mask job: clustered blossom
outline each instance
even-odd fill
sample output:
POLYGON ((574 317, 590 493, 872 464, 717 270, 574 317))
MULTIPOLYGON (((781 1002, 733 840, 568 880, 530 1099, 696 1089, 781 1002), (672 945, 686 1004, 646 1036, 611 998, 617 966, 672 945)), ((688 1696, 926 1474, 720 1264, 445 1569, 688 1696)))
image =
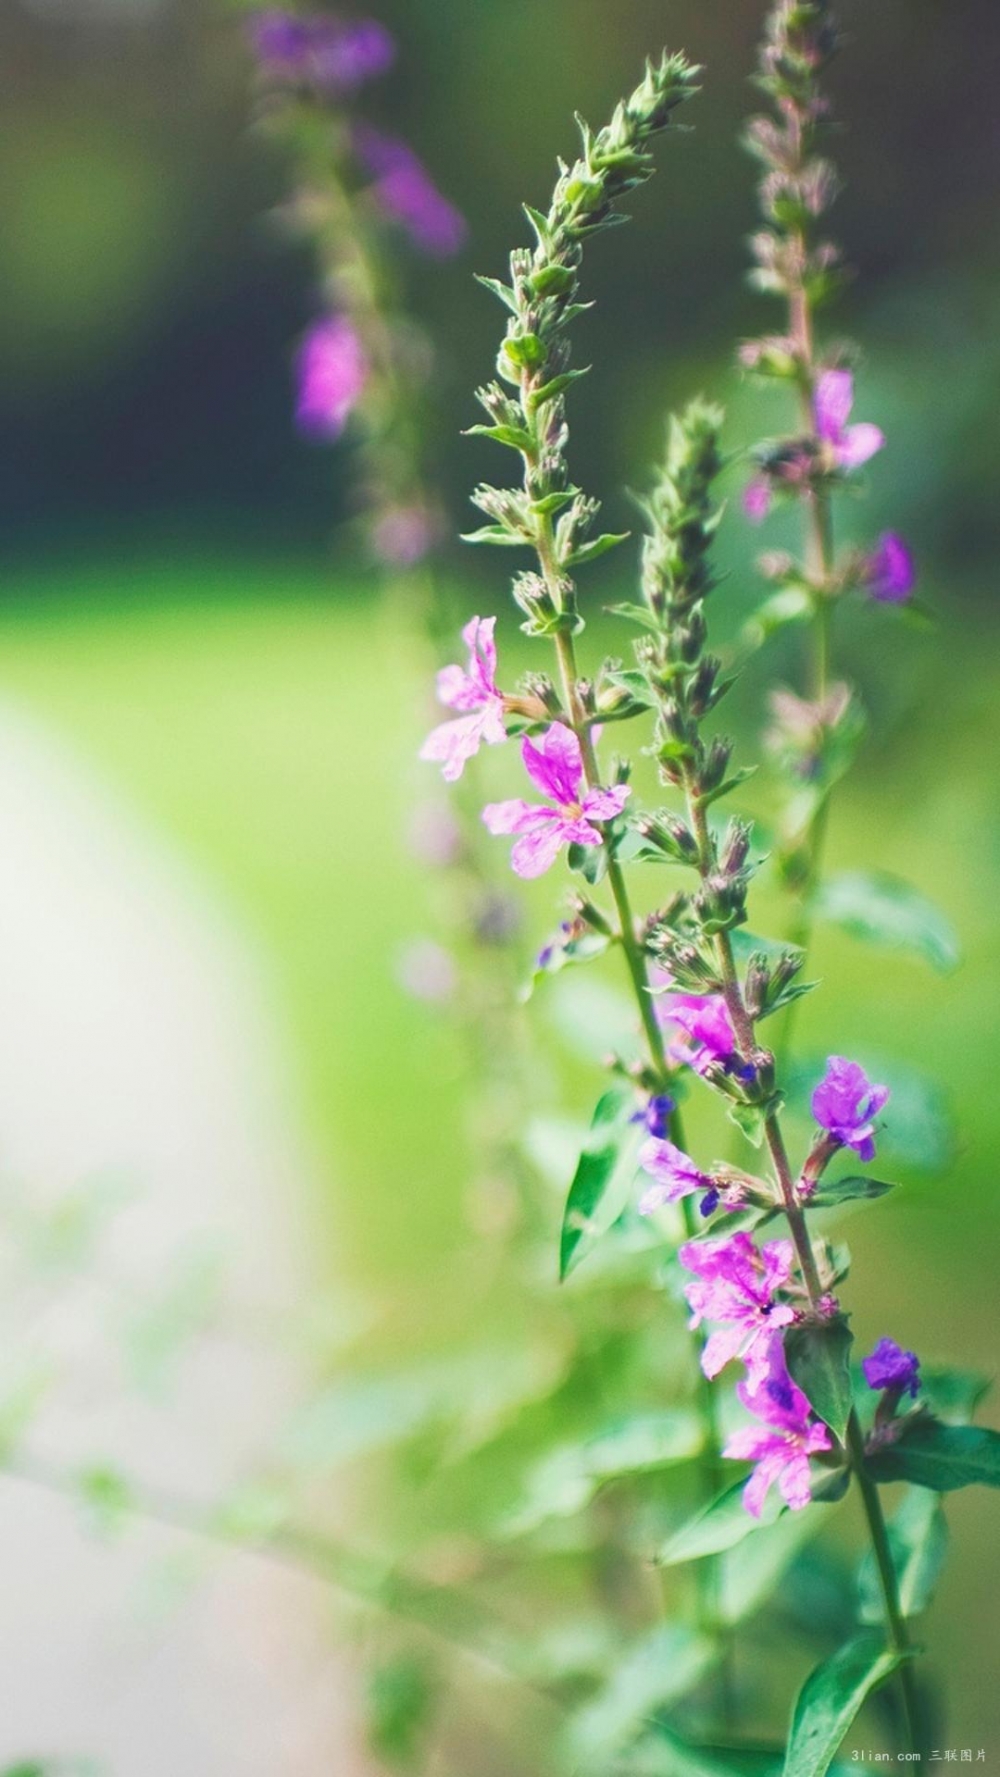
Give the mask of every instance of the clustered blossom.
POLYGON ((620 784, 607 789, 586 787, 579 738, 563 723, 553 723, 536 744, 527 736, 522 743, 522 759, 530 778, 551 802, 540 806, 517 798, 485 806, 482 818, 492 835, 517 835, 511 856, 512 869, 524 879, 539 876, 550 868, 564 845, 597 846, 603 843, 603 835, 594 822, 608 822, 620 814, 630 793, 628 786, 620 784))
POLYGON ((811 1103, 812 1112, 819 1126, 828 1132, 838 1146, 851 1147, 865 1164, 875 1157, 875 1117, 888 1101, 889 1091, 884 1085, 872 1085, 860 1064, 833 1055, 828 1061, 827 1072, 812 1094, 811 1103))
POLYGON ((715 1378, 730 1360, 741 1357, 753 1377, 766 1362, 772 1334, 795 1320, 793 1307, 777 1299, 776 1292, 789 1282, 795 1252, 790 1240, 771 1241, 758 1250, 749 1233, 741 1231, 721 1238, 686 1242, 679 1250, 680 1263, 695 1276, 685 1287, 685 1295, 692 1310, 691 1327, 696 1329, 704 1320, 718 1324, 705 1343, 701 1364, 707 1377, 715 1378))
POLYGON ((671 1059, 690 1066, 702 1075, 713 1065, 720 1065, 730 1071, 739 1066, 736 1056, 736 1038, 726 1003, 721 995, 700 996, 686 993, 672 992, 655 1000, 657 1015, 661 1024, 674 1024, 685 1034, 671 1045, 671 1059))
POLYGON ((374 178, 373 193, 383 211, 403 227, 417 247, 433 257, 447 258, 458 252, 466 237, 466 224, 461 214, 437 188, 417 155, 405 142, 364 125, 354 131, 355 146, 360 159, 374 178))
POLYGON ((333 440, 341 435, 349 417, 364 393, 369 373, 368 361, 358 334, 351 322, 341 315, 329 315, 314 322, 303 337, 296 360, 297 382, 296 420, 300 430, 312 439, 333 440))
POLYGON ((441 762, 443 779, 451 783, 460 778, 468 760, 477 753, 481 744, 497 744, 505 740, 504 699, 496 684, 497 654, 494 636, 496 618, 473 617, 461 633, 468 652, 467 668, 451 664, 437 673, 438 700, 461 713, 457 718, 436 727, 427 738, 419 756, 426 761, 441 762))
POLYGON ((869 596, 878 602, 896 604, 908 602, 916 583, 916 568, 913 555, 907 543, 897 532, 887 532, 880 537, 875 549, 864 564, 863 581, 869 596))
POLYGON ((915 1399, 920 1387, 920 1361, 913 1351, 904 1351, 891 1337, 883 1337, 868 1356, 862 1360, 862 1370, 869 1387, 874 1390, 891 1391, 899 1395, 906 1393, 915 1399))
POLYGON ((826 1425, 812 1417, 808 1400, 789 1375, 780 1338, 770 1339, 763 1362, 736 1389, 742 1404, 763 1423, 744 1427, 733 1433, 722 1451, 724 1457, 754 1462, 756 1466, 743 1492, 743 1503, 750 1514, 759 1519, 770 1487, 776 1483, 786 1504, 793 1510, 802 1510, 811 1503, 809 1464, 810 1456, 831 1449, 831 1437, 826 1425))
POLYGON ((371 18, 348 23, 329 15, 300 15, 275 8, 260 12, 249 21, 250 41, 262 72, 271 79, 297 85, 311 84, 331 94, 343 94, 386 72, 395 58, 395 41, 383 25, 371 18))

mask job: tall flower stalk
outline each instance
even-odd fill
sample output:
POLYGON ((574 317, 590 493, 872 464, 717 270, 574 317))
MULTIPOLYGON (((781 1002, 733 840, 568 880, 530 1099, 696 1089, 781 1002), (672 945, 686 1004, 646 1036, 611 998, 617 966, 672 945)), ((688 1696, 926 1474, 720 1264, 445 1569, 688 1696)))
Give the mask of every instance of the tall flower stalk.
MULTIPOLYGON (((836 168, 821 150, 831 122, 822 79, 838 47, 838 28, 828 0, 778 0, 766 22, 756 81, 775 111, 752 119, 745 140, 763 167, 759 197, 766 227, 753 238, 756 287, 779 298, 785 307, 786 331, 749 341, 740 353, 745 366, 758 375, 785 380, 795 391, 799 426, 794 435, 758 447, 756 472, 743 497, 747 515, 761 523, 775 499, 791 499, 801 508, 803 541, 801 558, 772 553, 761 562, 779 588, 766 612, 768 623, 805 619, 811 635, 811 663, 803 696, 780 692, 772 698, 772 745, 789 780, 781 859, 785 881, 796 900, 788 937, 805 950, 809 946, 834 786, 850 763, 865 726, 858 698, 834 678, 832 632, 835 607, 852 590, 887 603, 904 603, 913 591, 915 572, 909 548, 895 532, 883 536, 873 550, 837 558, 833 500, 885 444, 883 433, 871 422, 850 423, 854 396, 852 349, 842 343, 824 350, 816 338, 816 315, 842 288, 846 275, 839 249, 821 233, 825 216, 839 192, 836 168)), ((790 1041, 791 1014, 785 1020, 784 1039, 790 1041)))
MULTIPOLYGON (((645 1058, 625 1073, 637 1111, 606 1094, 568 1194, 559 1243, 563 1275, 595 1235, 597 1213, 630 1149, 629 1124, 642 1120, 640 1214, 680 1203, 684 1236, 671 1257, 689 1307, 701 1376, 702 1472, 714 1491, 720 1458, 752 1464, 749 1476, 707 1503, 659 1552, 664 1565, 697 1559, 709 1576, 699 1591, 699 1627, 711 1630, 713 1662, 724 1647, 711 1561, 784 1511, 803 1512, 858 1490, 871 1549, 861 1581, 866 1623, 810 1675, 794 1709, 785 1777, 822 1777, 863 1700, 897 1676, 909 1752, 923 1754, 923 1730, 907 1616, 927 1603, 943 1535, 937 1494, 977 1481, 1000 1486, 1000 1434, 969 1425, 972 1396, 924 1382, 918 1359, 886 1336, 854 1370, 850 1324, 838 1293, 850 1267, 846 1252, 818 1231, 814 1213, 881 1197, 891 1185, 840 1165, 872 1162, 889 1093, 849 1057, 831 1056, 811 1095, 813 1134, 805 1143, 787 1130, 781 1068, 760 1027, 804 996, 804 945, 738 941, 758 867, 751 821, 718 813, 749 773, 733 765, 733 742, 706 727, 731 684, 707 643, 712 544, 721 516, 713 488, 722 465, 720 410, 699 400, 671 423, 666 457, 647 502, 639 598, 612 611, 639 631, 632 668, 607 659, 592 679, 579 672, 577 570, 622 540, 593 530, 598 506, 569 479, 565 397, 575 378, 565 330, 576 313, 582 243, 614 219, 621 195, 650 174, 648 142, 691 91, 696 72, 680 57, 664 57, 597 136, 584 127, 581 158, 561 171, 549 212, 530 212, 537 245, 511 255, 510 284, 488 281, 510 314, 494 381, 478 394, 490 422, 474 429, 520 456, 521 485, 478 488, 473 498, 488 522, 470 540, 531 550, 536 562, 511 587, 528 636, 552 639, 556 675, 532 674, 515 696, 502 691, 493 627, 476 618, 466 632, 470 661, 442 690, 460 712, 424 749, 447 767, 515 728, 533 794, 487 804, 482 815, 490 834, 510 837, 514 873, 538 878, 562 858, 594 888, 607 880, 614 915, 578 894, 563 949, 588 962, 614 947, 623 954, 645 1040, 645 1058), (745 1167, 697 1160, 686 1152, 676 1101, 693 1078, 717 1096, 752 1151, 745 1167), (628 758, 599 764, 600 726, 653 719, 652 751, 674 806, 636 810, 628 758), (634 917, 627 866, 686 867, 695 885, 672 892, 640 926, 634 917), (751 1417, 719 1449, 716 1380, 735 1362, 745 1366, 735 1397, 751 1417), (927 1491, 887 1526, 879 1486, 900 1478, 927 1491), (781 1217, 789 1236, 758 1241, 757 1232, 781 1217)), ((847 694, 828 682, 828 610, 849 584, 896 598, 910 559, 900 539, 886 538, 872 557, 835 562, 829 497, 883 442, 873 425, 852 422, 853 380, 844 366, 814 357, 812 307, 834 274, 832 251, 811 244, 806 218, 822 212, 832 175, 812 153, 812 133, 824 111, 814 83, 833 42, 824 5, 782 3, 770 17, 763 66, 784 122, 754 129, 776 177, 764 184, 775 227, 758 246, 759 264, 790 299, 790 336, 758 343, 752 361, 799 382, 803 434, 761 452, 747 508, 760 519, 777 492, 803 500, 809 539, 804 564, 783 560, 773 571, 816 623, 816 692, 801 722, 824 735, 798 865, 803 906, 816 879, 834 756, 851 730, 847 694)), ((685 1725, 662 1726, 678 1752, 685 1725)))

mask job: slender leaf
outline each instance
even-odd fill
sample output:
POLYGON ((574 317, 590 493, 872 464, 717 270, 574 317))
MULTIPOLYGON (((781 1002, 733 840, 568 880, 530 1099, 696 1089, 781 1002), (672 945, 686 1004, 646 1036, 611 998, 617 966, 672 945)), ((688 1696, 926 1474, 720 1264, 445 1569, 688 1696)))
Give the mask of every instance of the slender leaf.
MULTIPOLYGON (((918 1615, 930 1602, 947 1554, 948 1530, 940 1497, 918 1486, 908 1493, 888 1528, 890 1545, 897 1576, 899 1600, 904 1617, 918 1615)), ((859 1570, 858 1583, 861 1621, 878 1625, 883 1621, 884 1607, 874 1555, 869 1549, 863 1557, 859 1570)))
POLYGON ((559 1277, 562 1282, 582 1259, 593 1242, 604 1233, 624 1207, 632 1181, 636 1145, 634 1126, 630 1125, 631 1095, 614 1088, 602 1096, 594 1112, 587 1144, 580 1156, 566 1201, 560 1237, 559 1256, 559 1277))
POLYGON ((924 1415, 916 1415, 896 1443, 879 1450, 869 1460, 869 1468, 878 1481, 905 1480, 938 1492, 952 1491, 974 1483, 1000 1488, 1000 1432, 988 1428, 965 1425, 948 1425, 924 1415))
POLYGON ((787 1508, 775 1488, 769 1493, 760 1519, 754 1518, 743 1505, 744 1477, 700 1511, 669 1539, 656 1558, 659 1565, 668 1566, 714 1554, 734 1547, 746 1537, 777 1520, 787 1508))
POLYGON ((690 1691, 714 1657, 711 1643, 687 1629, 670 1625, 661 1627, 628 1648, 618 1667, 614 1669, 604 1689, 576 1715, 570 1728, 570 1749, 583 1772, 599 1771, 634 1741, 646 1721, 656 1712, 690 1691))
POLYGON ((882 947, 907 951, 922 957, 939 971, 946 972, 954 968, 960 959, 958 942, 950 922, 928 899, 904 881, 884 873, 847 872, 827 879, 813 898, 813 915, 865 942, 882 947))
POLYGON ((974 1418, 977 1407, 992 1385, 992 1379, 982 1373, 948 1368, 940 1369, 921 1367, 922 1396, 937 1418, 953 1424, 969 1424, 974 1418))
POLYGON ((805 1543, 819 1532, 829 1520, 822 1512, 806 1511, 784 1512, 777 1520, 723 1554, 720 1563, 719 1616, 724 1623, 736 1625, 757 1609, 773 1593, 778 1582, 805 1543))
POLYGON ((872 1200, 883 1196, 896 1187, 892 1182, 860 1175, 850 1175, 837 1179, 824 1179, 819 1188, 809 1200, 810 1207, 835 1207, 852 1200, 872 1200))
POLYGON ((886 1649, 880 1634, 864 1630, 814 1670, 805 1682, 794 1709, 783 1777, 825 1777, 840 1745, 867 1697, 888 1679, 901 1662, 898 1655, 886 1649))
POLYGON ((807 1321, 791 1327, 785 1335, 785 1354, 790 1375, 806 1396, 817 1415, 842 1439, 845 1433, 853 1402, 850 1357, 853 1336, 845 1316, 839 1315, 825 1321, 807 1321))
POLYGON ((596 560, 615 547, 627 540, 631 533, 609 534, 601 535, 583 544, 572 552, 562 564, 564 568, 571 569, 576 568, 596 560))

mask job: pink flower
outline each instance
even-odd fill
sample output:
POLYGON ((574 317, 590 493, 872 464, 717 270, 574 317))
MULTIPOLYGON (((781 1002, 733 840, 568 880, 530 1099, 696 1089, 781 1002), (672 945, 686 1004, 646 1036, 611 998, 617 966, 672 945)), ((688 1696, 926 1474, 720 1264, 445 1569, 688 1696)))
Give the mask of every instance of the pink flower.
POLYGON ((716 1193, 712 1177, 700 1170, 689 1156, 667 1139, 651 1137, 643 1144, 638 1156, 639 1166, 653 1181, 646 1189, 639 1203, 639 1214, 648 1215, 667 1204, 674 1202, 697 1191, 716 1193))
POLYGON ((737 1387, 737 1394, 747 1409, 764 1421, 764 1425, 743 1427, 732 1435, 721 1453, 728 1458, 752 1461, 757 1465, 743 1492, 744 1505, 751 1515, 759 1519, 770 1487, 776 1483, 787 1505, 793 1510, 803 1510, 811 1501, 809 1456, 832 1447, 828 1427, 812 1418, 808 1400, 788 1374, 781 1339, 773 1338, 756 1373, 737 1387))
POLYGON ((696 1328, 705 1320, 723 1324, 708 1337, 702 1356, 702 1369, 709 1378, 716 1376, 733 1358, 743 1358, 753 1377, 764 1363, 773 1331, 795 1320, 793 1308, 776 1300, 775 1292, 789 1281, 795 1251, 790 1240, 773 1241, 758 1250, 748 1232, 741 1231, 718 1239, 686 1242, 679 1250, 680 1263, 695 1274, 695 1281, 685 1286, 685 1294, 692 1311, 691 1328, 696 1328))
POLYGON ((476 754, 481 744, 497 744, 505 740, 504 702, 495 680, 497 660, 494 633, 496 619, 474 617, 461 632, 468 651, 468 668, 449 665, 437 674, 437 695, 443 704, 464 713, 458 718, 437 726, 427 738, 420 752, 421 760, 442 762, 444 780, 452 782, 461 777, 466 762, 476 754))
POLYGON ((751 523, 758 524, 764 522, 770 511, 773 497, 770 483, 762 476, 756 476, 748 483, 743 492, 742 501, 744 513, 751 523))
POLYGON ((297 358, 298 389, 296 419, 300 430, 313 437, 332 440, 338 438, 363 392, 368 377, 368 363, 359 337, 351 323, 341 316, 332 315, 315 322, 305 334, 297 358))
POLYGON ((405 142, 365 125, 355 131, 355 144, 362 160, 375 178, 374 193, 383 211, 402 225, 415 245, 432 256, 442 258, 453 256, 462 246, 467 232, 464 218, 436 187, 419 158, 405 142))
POLYGON ((820 1127, 828 1131, 839 1145, 852 1148, 863 1162, 870 1162, 875 1156, 875 1117, 888 1100, 889 1090, 884 1085, 872 1085, 859 1064, 838 1056, 828 1058, 827 1072, 812 1094, 811 1109, 820 1127))
POLYGON ((853 374, 846 369, 830 369, 820 374, 815 387, 813 400, 814 418, 817 436, 830 447, 836 466, 846 472, 858 468, 884 447, 885 439, 881 429, 871 424, 847 425, 854 401, 853 374))
POLYGON ((916 569, 913 554, 905 540, 896 532, 887 532, 880 537, 876 547, 864 564, 864 582, 870 597, 879 602, 904 603, 910 598, 916 583, 916 569))
POLYGON ((492 835, 519 834, 510 858, 516 874, 528 879, 548 871, 563 845, 597 846, 603 842, 603 835, 591 822, 609 822, 620 813, 631 791, 625 784, 606 789, 585 787, 579 737, 564 724, 554 723, 545 733, 537 746, 526 736, 522 744, 522 757, 530 778, 554 805, 539 805, 516 799, 486 806, 482 818, 492 835))
POLYGON ((729 1066, 736 1051, 736 1038, 724 998, 720 995, 702 996, 684 993, 671 993, 654 1001, 661 1024, 674 1023, 685 1033, 687 1041, 677 1041, 671 1047, 671 1058, 689 1065, 702 1075, 712 1063, 729 1066))

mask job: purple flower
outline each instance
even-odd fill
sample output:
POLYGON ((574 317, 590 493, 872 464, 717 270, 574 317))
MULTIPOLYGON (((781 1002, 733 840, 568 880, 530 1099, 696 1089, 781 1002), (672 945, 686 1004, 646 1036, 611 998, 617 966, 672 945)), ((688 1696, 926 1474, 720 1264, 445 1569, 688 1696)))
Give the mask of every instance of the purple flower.
POLYGON ((460 249, 466 237, 466 223, 458 211, 438 190, 415 152, 403 141, 383 134, 367 125, 355 131, 355 144, 360 157, 374 177, 374 193, 383 210, 403 226, 420 249, 435 257, 450 257, 460 249))
POLYGON ((788 1282, 795 1252, 790 1240, 773 1241, 758 1250, 749 1233, 742 1231, 717 1239, 686 1242, 679 1250, 680 1263, 695 1274, 695 1281, 685 1286, 685 1294, 692 1311, 691 1328, 696 1328, 704 1319, 722 1324, 708 1338, 702 1356, 702 1368, 709 1379, 717 1375, 732 1358, 743 1357, 753 1377, 765 1361, 772 1333, 795 1319, 794 1309, 776 1300, 775 1292, 788 1282))
POLYGON ((307 435, 318 439, 333 440, 340 436, 352 411, 363 393, 368 375, 367 359, 357 332, 348 320, 333 314, 316 322, 307 330, 300 347, 296 365, 298 385, 296 420, 300 430, 307 435))
POLYGON ((373 527, 371 540, 374 553, 385 564, 401 568, 411 567, 423 560, 434 544, 437 529, 432 514, 423 506, 414 504, 389 507, 379 516, 373 527))
POLYGON ((743 492, 742 501, 744 513, 751 523, 758 524, 764 521, 770 512, 773 497, 771 485, 763 476, 756 476, 749 482, 743 492))
POLYGON ((808 1400, 788 1374, 781 1339, 770 1339, 766 1354, 755 1374, 736 1388, 742 1403, 765 1423, 759 1426, 748 1426, 734 1432, 721 1453, 728 1458, 752 1461, 757 1465, 742 1494, 747 1512, 759 1519, 770 1487, 776 1483, 787 1505, 793 1510, 802 1510, 811 1503, 809 1456, 831 1448, 830 1433, 825 1425, 812 1419, 808 1400))
POLYGON ((713 1178, 700 1170, 691 1158, 669 1140, 652 1136, 643 1144, 638 1156, 639 1166, 653 1181, 646 1189, 639 1203, 639 1214, 648 1215, 661 1208, 699 1190, 709 1192, 714 1190, 713 1178))
POLYGON ((673 1099, 665 1094, 655 1094, 650 1097, 644 1110, 638 1114, 635 1120, 644 1122, 646 1128, 651 1137, 662 1138, 666 1136, 669 1125, 670 1118, 676 1107, 673 1099))
POLYGON ((720 995, 701 996, 683 993, 671 993, 655 1001, 659 1022, 677 1024, 685 1034, 687 1041, 679 1041, 671 1046, 671 1058, 688 1065, 703 1075, 713 1063, 731 1068, 736 1051, 736 1038, 724 998, 720 995))
POLYGON ((887 532, 880 537, 876 548, 866 561, 864 572, 864 582, 871 597, 877 601, 896 604, 906 602, 912 594, 916 581, 916 570, 913 554, 906 542, 897 532, 887 532))
POLYGON ((466 762, 477 753, 481 744, 498 744, 507 738, 504 720, 504 701, 495 679, 497 660, 494 632, 496 619, 475 617, 462 630, 462 639, 468 650, 468 666, 449 665, 437 674, 437 694, 442 703, 463 713, 455 720, 439 725, 428 736, 420 752, 421 760, 442 762, 444 780, 452 782, 461 777, 466 762))
POLYGON ((848 471, 859 468, 885 445, 884 435, 878 427, 867 423, 850 426, 848 422, 854 401, 853 374, 846 369, 830 369, 821 374, 816 383, 813 400, 814 421, 818 438, 830 447, 836 467, 848 471))
POLYGON ((386 71, 395 57, 395 44, 389 32, 376 20, 363 20, 347 25, 327 16, 302 16, 273 7, 258 14, 250 23, 251 43, 262 70, 270 79, 300 83, 309 82, 321 88, 338 93, 349 91, 386 71))
POLYGON ((510 858, 515 872, 525 878, 536 877, 550 868, 563 845, 600 846, 603 835, 592 823, 610 821, 620 813, 631 791, 622 783, 609 789, 585 788, 580 743, 574 731, 557 722, 544 733, 538 746, 526 736, 522 743, 522 759, 531 779, 554 805, 539 805, 516 799, 486 806, 482 818, 492 835, 519 834, 510 858))
POLYGON ((920 1388, 919 1370, 920 1366, 919 1359, 913 1351, 904 1351, 891 1337, 883 1337, 877 1344, 871 1354, 862 1360, 862 1368, 867 1384, 874 1390, 891 1390, 909 1394, 915 1398, 920 1388))
POLYGON ((889 1091, 886 1086, 870 1084, 860 1064, 838 1056, 828 1058, 827 1072, 812 1094, 811 1107, 817 1123, 831 1134, 839 1145, 851 1147, 863 1162, 870 1162, 875 1156, 875 1117, 888 1101, 889 1091))

